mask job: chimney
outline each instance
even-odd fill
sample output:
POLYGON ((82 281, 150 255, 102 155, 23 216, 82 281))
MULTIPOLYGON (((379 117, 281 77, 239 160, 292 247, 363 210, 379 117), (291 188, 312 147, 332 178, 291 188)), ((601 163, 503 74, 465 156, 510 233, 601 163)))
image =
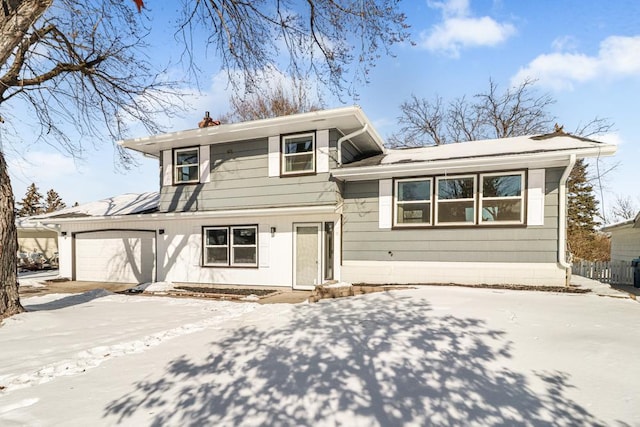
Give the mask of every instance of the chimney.
POLYGON ((221 122, 220 121, 211 119, 209 111, 206 111, 205 114, 204 118, 198 123, 198 128, 203 128, 213 126, 217 126, 221 124, 221 122))

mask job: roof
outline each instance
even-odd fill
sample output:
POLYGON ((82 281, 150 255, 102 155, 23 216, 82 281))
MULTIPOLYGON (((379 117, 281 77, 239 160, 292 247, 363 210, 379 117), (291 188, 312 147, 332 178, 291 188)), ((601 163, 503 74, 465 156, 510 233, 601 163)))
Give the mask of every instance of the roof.
POLYGON ((16 228, 21 231, 52 231, 51 228, 44 225, 36 219, 32 217, 20 217, 15 219, 16 228))
POLYGON ((362 151, 375 153, 384 151, 383 140, 359 106, 346 107, 316 111, 279 117, 213 126, 119 141, 118 145, 158 158, 160 151, 176 148, 223 143, 269 137, 284 134, 310 131, 324 129, 338 129, 342 134, 347 135, 366 126, 365 132, 351 139, 362 151))
POLYGON ((159 192, 148 192, 139 194, 131 193, 121 195, 64 209, 50 213, 36 216, 32 219, 39 220, 43 219, 62 218, 95 217, 122 215, 129 215, 153 212, 157 210, 159 205, 159 192))
POLYGON ((638 212, 634 218, 628 219, 623 220, 615 223, 606 225, 601 228, 601 231, 608 232, 619 229, 628 228, 640 228, 640 212, 638 212))
POLYGON ((355 178, 389 172, 397 174, 408 173, 418 173, 469 168, 474 168, 479 171, 482 167, 491 168, 510 165, 521 167, 531 167, 540 162, 551 166, 555 160, 560 165, 565 163, 573 153, 578 158, 614 155, 617 146, 566 134, 555 133, 546 135, 535 135, 489 140, 480 140, 417 148, 389 149, 384 153, 370 158, 344 165, 338 170, 333 171, 334 176, 344 179, 355 178))

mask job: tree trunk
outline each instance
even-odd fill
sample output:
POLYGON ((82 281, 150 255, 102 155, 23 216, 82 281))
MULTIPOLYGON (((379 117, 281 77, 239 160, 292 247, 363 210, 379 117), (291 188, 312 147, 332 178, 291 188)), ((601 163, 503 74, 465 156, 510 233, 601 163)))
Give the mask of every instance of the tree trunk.
POLYGON ((34 22, 51 6, 54 0, 26 0, 6 1, 2 0, 0 10, 0 64, 4 64, 34 22))
POLYGON ((18 248, 17 237, 17 231, 15 221, 14 200, 10 180, 7 171, 7 166, 2 152, 0 152, 0 319, 25 311, 20 303, 18 290, 17 273, 17 252, 18 248))

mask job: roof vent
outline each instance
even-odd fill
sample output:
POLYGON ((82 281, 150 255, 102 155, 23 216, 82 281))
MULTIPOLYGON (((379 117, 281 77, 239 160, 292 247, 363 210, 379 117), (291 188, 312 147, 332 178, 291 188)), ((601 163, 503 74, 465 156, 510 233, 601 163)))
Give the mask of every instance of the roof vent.
POLYGON ((209 111, 206 111, 205 114, 204 118, 198 123, 198 127, 200 128, 204 128, 213 126, 217 126, 221 124, 221 122, 220 121, 211 119, 209 111))

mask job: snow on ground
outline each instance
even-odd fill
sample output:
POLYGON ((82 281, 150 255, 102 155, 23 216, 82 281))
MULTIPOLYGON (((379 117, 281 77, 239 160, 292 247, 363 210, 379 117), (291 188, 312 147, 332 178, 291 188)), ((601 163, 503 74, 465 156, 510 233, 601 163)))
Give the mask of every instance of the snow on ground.
POLYGON ((221 301, 116 295, 101 291, 77 295, 50 295, 23 300, 31 312, 9 318, 0 328, 0 408, 0 426, 203 425, 447 425, 640 425, 640 364, 636 363, 640 342, 640 303, 627 299, 601 297, 591 294, 568 294, 445 287, 424 287, 411 290, 387 292, 300 305, 239 303, 221 301))

